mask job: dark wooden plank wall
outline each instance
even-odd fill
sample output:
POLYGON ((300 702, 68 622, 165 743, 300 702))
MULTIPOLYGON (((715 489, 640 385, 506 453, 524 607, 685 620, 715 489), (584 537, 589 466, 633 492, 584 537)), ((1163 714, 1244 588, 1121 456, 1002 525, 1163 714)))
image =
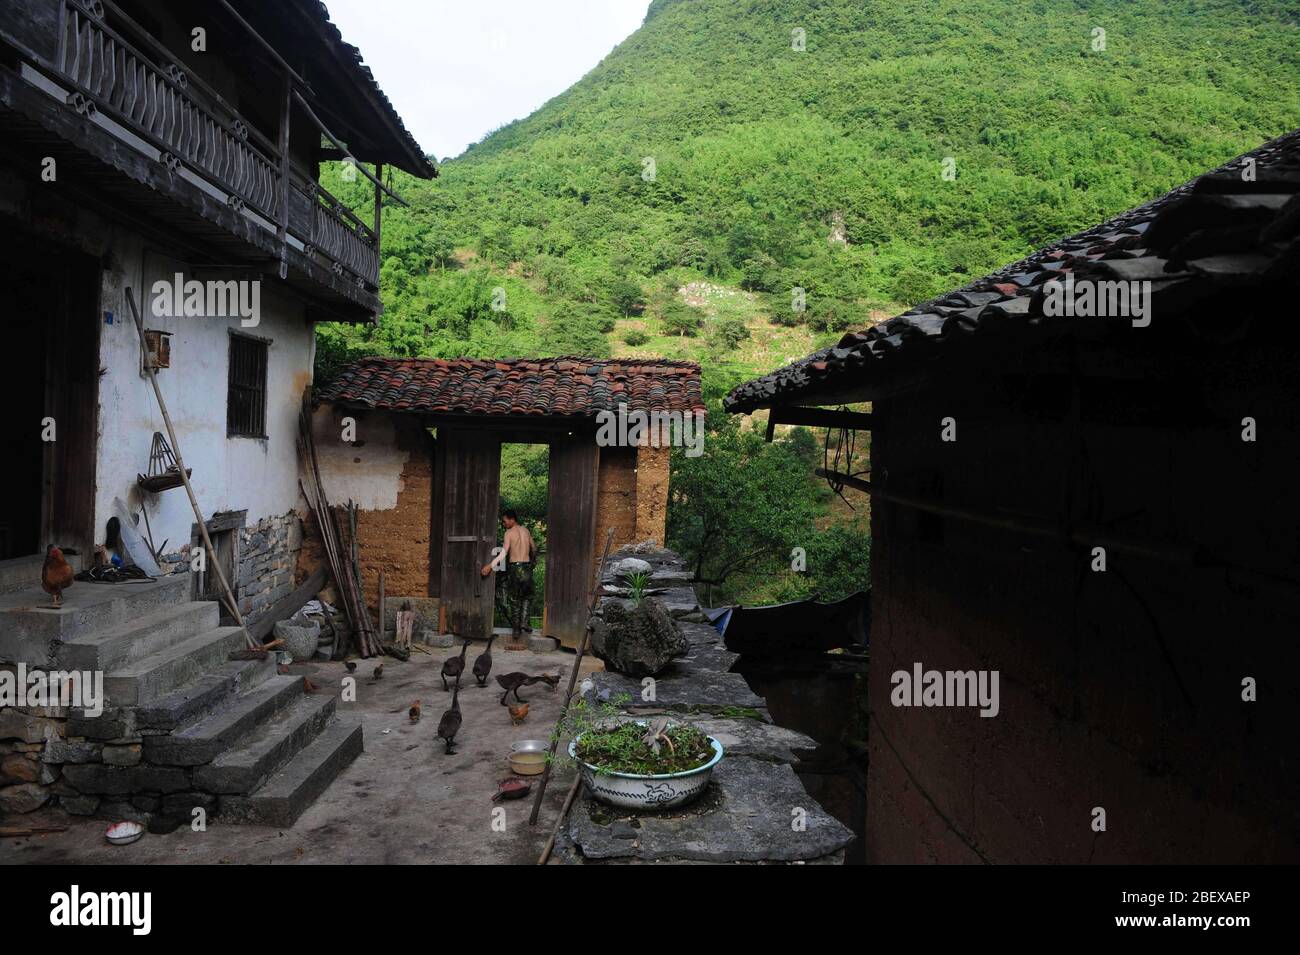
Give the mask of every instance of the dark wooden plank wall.
POLYGON ((546 634, 559 639, 564 647, 577 648, 581 642, 587 621, 587 606, 594 569, 594 552, 599 450, 589 434, 557 439, 552 442, 549 461, 547 558, 545 580, 546 598, 546 634))
MULTIPOLYGON (((100 323, 99 318, 100 270, 98 260, 66 250, 48 253, 58 264, 51 271, 59 277, 50 291, 59 303, 50 326, 46 362, 46 408, 57 424, 57 440, 46 445, 45 482, 42 528, 43 543, 78 549, 84 566, 89 566, 93 552, 96 469, 100 323)), ((146 470, 147 461, 140 461, 140 471, 146 470)))

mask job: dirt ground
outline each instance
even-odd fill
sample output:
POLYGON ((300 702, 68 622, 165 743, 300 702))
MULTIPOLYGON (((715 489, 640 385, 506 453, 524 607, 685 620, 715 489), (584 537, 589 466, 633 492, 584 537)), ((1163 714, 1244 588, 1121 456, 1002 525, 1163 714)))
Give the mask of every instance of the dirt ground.
MULTIPOLYGON (((148 834, 132 846, 115 847, 104 840, 105 820, 75 817, 54 809, 6 820, 6 824, 69 825, 67 832, 0 840, 0 864, 242 864, 259 863, 386 864, 423 863, 469 864, 534 863, 550 833, 572 778, 571 769, 556 767, 537 826, 527 825, 535 793, 519 801, 490 802, 498 781, 511 775, 506 759, 511 741, 530 738, 547 739, 558 717, 574 654, 563 651, 542 654, 494 649, 494 672, 563 673, 555 693, 542 684, 520 691, 531 707, 525 724, 513 727, 494 679, 479 689, 467 673, 462 683, 460 702, 464 720, 454 755, 445 755, 435 727, 451 699, 439 680, 440 663, 453 651, 431 648, 431 656, 416 652, 408 663, 385 657, 383 679, 372 683, 373 661, 359 661, 356 703, 339 702, 339 714, 363 720, 365 750, 288 830, 210 822, 206 833, 185 827, 167 836, 148 834), (422 701, 422 719, 411 724, 407 710, 416 698, 422 701), (504 808, 504 831, 494 831, 492 810, 504 808)), ((290 672, 308 674, 325 692, 338 693, 345 670, 341 662, 292 665, 290 672)), ((584 674, 601 663, 588 657, 582 668, 584 674)), ((469 660, 481 652, 481 645, 470 647, 469 660)))

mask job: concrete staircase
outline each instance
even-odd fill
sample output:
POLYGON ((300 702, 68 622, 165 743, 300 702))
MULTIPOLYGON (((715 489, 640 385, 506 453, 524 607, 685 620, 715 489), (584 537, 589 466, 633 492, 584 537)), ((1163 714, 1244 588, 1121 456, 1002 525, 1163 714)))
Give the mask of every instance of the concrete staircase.
POLYGON ((302 676, 278 675, 273 661, 229 662, 229 653, 246 646, 242 628, 221 626, 218 603, 190 601, 190 577, 177 575, 142 584, 73 584, 58 611, 47 609, 51 598, 36 587, 0 592, 0 659, 53 669, 104 672, 105 713, 92 720, 74 710, 66 725, 65 741, 87 741, 80 753, 99 747, 104 760, 71 762, 63 767, 63 781, 84 795, 184 808, 188 794, 195 804, 215 805, 219 816, 227 820, 288 827, 362 750, 361 723, 337 716, 335 696, 305 693, 302 676))

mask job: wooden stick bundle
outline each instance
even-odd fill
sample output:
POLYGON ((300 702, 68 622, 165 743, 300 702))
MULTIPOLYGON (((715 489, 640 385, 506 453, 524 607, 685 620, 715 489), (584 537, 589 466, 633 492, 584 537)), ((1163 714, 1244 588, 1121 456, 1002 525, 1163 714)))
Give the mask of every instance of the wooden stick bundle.
MULTIPOLYGON (((311 429, 311 415, 305 398, 300 415, 298 443, 305 479, 300 481, 300 487, 315 517, 329 567, 361 657, 371 657, 381 652, 374 634, 365 605, 356 558, 355 533, 355 510, 349 501, 349 527, 352 532, 346 564, 337 515, 325 496, 311 429)), ((341 649, 336 642, 335 653, 341 649)))

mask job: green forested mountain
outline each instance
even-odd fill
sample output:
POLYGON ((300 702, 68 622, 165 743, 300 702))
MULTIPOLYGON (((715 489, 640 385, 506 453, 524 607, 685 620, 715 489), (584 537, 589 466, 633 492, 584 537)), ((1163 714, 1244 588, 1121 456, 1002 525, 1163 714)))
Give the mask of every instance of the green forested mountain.
MULTIPOLYGON (((984 273, 1152 197, 1300 123, 1300 2, 1213 0, 653 0, 643 26, 570 90, 444 164, 436 182, 396 179, 413 208, 385 210, 382 280, 386 313, 377 329, 323 327, 319 335, 320 377, 348 356, 373 353, 490 357, 576 353, 692 357, 703 360, 705 395, 713 409, 728 386, 984 273)), ((674 459, 668 540, 696 565, 713 601, 844 594, 866 580, 867 526, 809 475, 822 450, 805 430, 771 443, 713 413, 704 457, 674 459), (807 573, 790 570, 791 547, 807 551, 807 573)), ((328 187, 360 210, 372 201, 365 181, 342 182, 336 172, 328 187)), ((530 451, 507 484, 521 495, 545 459, 530 451)))
MULTIPOLYGON (((323 361, 358 352, 448 355, 595 353, 698 355, 733 365, 736 374, 765 370, 840 332, 967 281, 1052 240, 1138 203, 1300 122, 1300 4, 1278 0, 927 0, 653 0, 644 25, 570 90, 444 164, 440 180, 397 182, 414 207, 386 212, 383 282, 387 313, 378 332, 328 331, 322 336, 323 361), (806 311, 792 310, 792 288, 806 289, 806 311)), ((357 207, 366 207, 368 189, 360 182, 331 184, 357 207)))

